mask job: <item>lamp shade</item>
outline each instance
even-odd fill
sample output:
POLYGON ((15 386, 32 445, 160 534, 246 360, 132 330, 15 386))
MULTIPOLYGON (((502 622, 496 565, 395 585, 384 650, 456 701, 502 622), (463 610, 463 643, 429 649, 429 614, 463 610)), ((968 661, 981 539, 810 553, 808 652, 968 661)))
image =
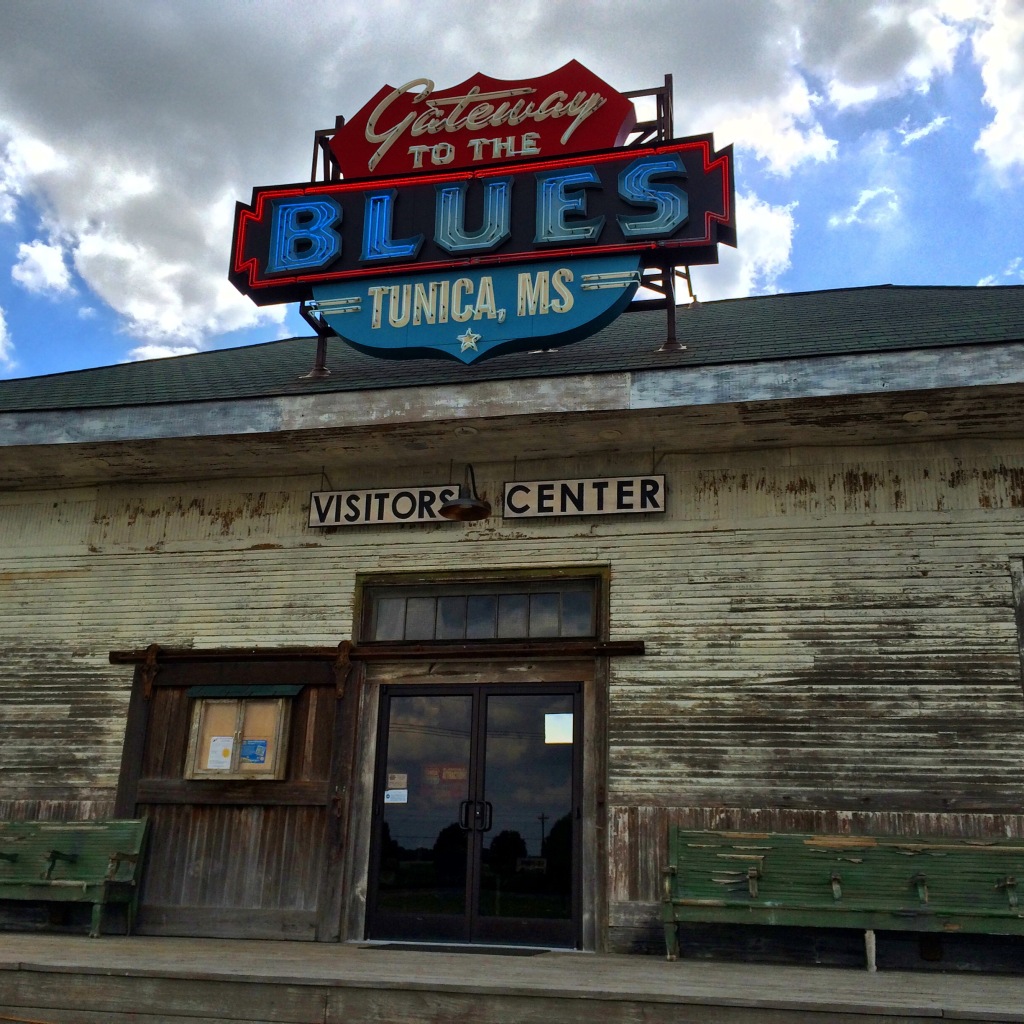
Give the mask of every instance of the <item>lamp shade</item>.
POLYGON ((451 521, 468 522, 481 520, 490 516, 492 511, 489 503, 479 497, 476 486, 475 475, 472 465, 467 463, 464 483, 460 485, 459 496, 441 504, 438 510, 441 516, 451 521))

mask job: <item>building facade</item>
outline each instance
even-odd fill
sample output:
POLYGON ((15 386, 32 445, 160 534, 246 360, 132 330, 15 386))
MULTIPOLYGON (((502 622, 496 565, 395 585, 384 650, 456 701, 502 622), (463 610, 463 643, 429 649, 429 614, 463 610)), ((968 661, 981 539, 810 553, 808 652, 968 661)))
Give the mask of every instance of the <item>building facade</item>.
POLYGON ((676 311, 681 351, 663 350, 664 313, 630 312, 591 338, 558 350, 508 354, 467 366, 444 360, 386 361, 330 343, 327 377, 310 377, 315 338, 0 383, 0 815, 11 818, 149 816, 152 828, 138 928, 145 933, 337 940, 373 938, 522 943, 624 951, 658 947, 660 879, 667 827, 1024 838, 1024 698, 1020 665, 1024 603, 1024 288, 878 288, 699 303, 676 311), (492 514, 474 522, 406 521, 404 492, 462 483, 467 463, 492 514), (578 487, 664 477, 662 504, 577 515, 578 487), (509 515, 507 485, 544 482, 570 496, 565 515, 509 515), (367 509, 398 509, 395 520, 348 524, 311 495, 369 494, 367 509))

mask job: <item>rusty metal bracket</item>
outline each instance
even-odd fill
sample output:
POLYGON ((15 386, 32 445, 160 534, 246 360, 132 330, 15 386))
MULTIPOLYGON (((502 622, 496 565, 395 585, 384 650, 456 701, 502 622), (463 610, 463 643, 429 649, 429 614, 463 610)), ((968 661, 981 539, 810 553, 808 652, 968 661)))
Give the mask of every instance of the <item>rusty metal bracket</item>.
MULTIPOLYGON (((627 312, 653 308, 664 308, 666 312, 666 334, 664 342, 658 351, 664 353, 684 351, 686 347, 678 341, 676 322, 676 279, 677 274, 685 280, 691 299, 696 303, 688 265, 680 273, 677 265, 670 262, 657 268, 641 282, 644 287, 659 293, 664 298, 636 300, 627 308, 627 312)), ((632 137, 626 144, 626 149, 654 142, 668 142, 674 135, 674 96, 673 75, 665 74, 663 86, 630 91, 623 94, 630 99, 655 98, 655 115, 653 119, 637 123, 632 137)))
POLYGON ((310 180, 310 184, 315 184, 319 181, 328 182, 341 180, 342 176, 341 171, 330 149, 329 144, 335 133, 341 129, 345 122, 344 116, 338 114, 334 127, 330 129, 315 130, 310 180), (322 168, 318 179, 318 164, 322 168))
POLYGON ((320 379, 330 376, 331 372, 326 363, 328 338, 337 336, 336 332, 328 325, 322 315, 314 315, 313 305, 302 301, 299 305, 299 312, 302 317, 313 329, 317 337, 317 344, 314 365, 309 372, 301 376, 300 379, 320 379))
POLYGON ((654 119, 637 123, 633 133, 636 137, 626 143, 627 148, 638 146, 654 141, 666 141, 672 137, 674 115, 673 106, 673 75, 665 74, 663 86, 636 90, 623 93, 626 98, 631 99, 654 97, 656 106, 654 119))
POLYGON ((146 700, 151 699, 154 680, 159 670, 157 660, 161 645, 153 643, 147 647, 143 664, 141 669, 143 685, 143 694, 146 700))
POLYGON ((351 657, 353 644, 351 640, 345 640, 339 643, 337 657, 334 664, 334 668, 337 698, 341 699, 344 695, 346 685, 351 675, 353 667, 351 657))

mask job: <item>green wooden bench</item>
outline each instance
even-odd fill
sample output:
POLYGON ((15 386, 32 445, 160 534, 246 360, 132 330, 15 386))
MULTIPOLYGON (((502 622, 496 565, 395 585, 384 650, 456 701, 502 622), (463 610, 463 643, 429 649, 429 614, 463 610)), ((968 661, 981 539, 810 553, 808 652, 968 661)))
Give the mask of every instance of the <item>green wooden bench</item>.
POLYGON ((90 936, 97 937, 101 932, 104 909, 108 903, 126 904, 129 934, 134 924, 147 830, 147 820, 137 819, 72 822, 44 821, 0 821, 0 900, 92 903, 90 936))
POLYGON ((1017 879, 1024 885, 1024 840, 908 839, 901 838, 696 831, 669 829, 669 862, 664 872, 663 915, 668 960, 678 959, 678 925, 690 923, 766 924, 864 930, 868 970, 875 970, 875 930, 1024 935, 1024 908, 1019 901, 1017 879))

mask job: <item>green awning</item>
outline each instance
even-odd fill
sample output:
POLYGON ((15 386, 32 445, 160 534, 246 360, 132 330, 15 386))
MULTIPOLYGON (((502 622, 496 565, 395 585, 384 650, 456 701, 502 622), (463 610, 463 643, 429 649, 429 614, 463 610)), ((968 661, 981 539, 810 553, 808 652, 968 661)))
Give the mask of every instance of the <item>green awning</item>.
POLYGON ((190 687, 187 692, 187 698, 259 698, 294 697, 304 688, 300 685, 199 685, 190 687))

